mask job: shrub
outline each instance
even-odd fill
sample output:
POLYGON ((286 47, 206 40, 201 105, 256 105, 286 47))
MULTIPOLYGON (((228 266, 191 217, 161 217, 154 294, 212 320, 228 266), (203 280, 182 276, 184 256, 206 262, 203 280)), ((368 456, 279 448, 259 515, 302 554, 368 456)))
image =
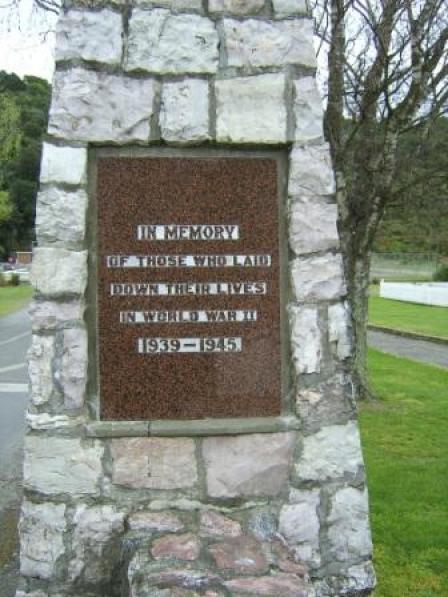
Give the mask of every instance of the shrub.
POLYGON ((448 282, 448 264, 440 266, 439 266, 433 276, 433 280, 435 281, 444 282, 448 282))
POLYGON ((6 278, 2 272, 0 272, 0 287, 6 286, 7 284, 6 278))
POLYGON ((12 286, 19 286, 20 284, 20 275, 17 273, 12 273, 9 283, 12 286))

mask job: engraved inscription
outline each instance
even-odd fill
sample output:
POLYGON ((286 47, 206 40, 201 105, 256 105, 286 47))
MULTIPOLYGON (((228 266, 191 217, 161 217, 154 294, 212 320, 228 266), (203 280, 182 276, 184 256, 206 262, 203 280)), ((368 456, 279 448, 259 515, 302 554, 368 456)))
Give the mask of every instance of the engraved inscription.
POLYGON ((159 354, 182 353, 226 353, 241 352, 242 348, 242 337, 193 337, 171 338, 150 338, 138 338, 137 346, 138 353, 143 354, 159 354))
POLYGON ((170 311, 155 310, 151 311, 120 311, 119 318, 121 323, 128 324, 170 323, 209 323, 242 322, 253 322, 257 321, 257 310, 222 310, 174 311, 170 311))
POLYGON ((271 267, 271 255, 109 255, 106 260, 108 268, 159 268, 184 267, 188 268, 203 267, 213 268, 224 267, 271 267))
POLYGON ((239 240, 239 227, 236 225, 198 225, 186 224, 178 225, 174 224, 160 225, 145 225, 141 224, 137 226, 137 240, 207 240, 211 241, 216 240, 239 240))
POLYGON ((110 296, 177 296, 200 295, 204 296, 208 295, 212 296, 221 295, 255 295, 266 294, 267 286, 266 282, 234 282, 230 283, 222 282, 201 283, 187 282, 165 282, 157 283, 144 282, 140 283, 112 283, 110 286, 110 296))

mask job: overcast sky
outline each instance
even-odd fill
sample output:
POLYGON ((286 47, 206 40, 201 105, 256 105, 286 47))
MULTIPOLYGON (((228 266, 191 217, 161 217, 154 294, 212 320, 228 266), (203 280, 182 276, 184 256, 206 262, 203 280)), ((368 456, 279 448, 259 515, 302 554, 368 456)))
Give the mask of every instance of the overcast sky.
POLYGON ((0 70, 17 73, 21 77, 26 74, 34 75, 51 80, 54 62, 53 58, 54 36, 55 17, 49 13, 44 13, 33 8, 32 0, 20 0, 19 8, 8 8, 9 0, 0 0, 0 70))

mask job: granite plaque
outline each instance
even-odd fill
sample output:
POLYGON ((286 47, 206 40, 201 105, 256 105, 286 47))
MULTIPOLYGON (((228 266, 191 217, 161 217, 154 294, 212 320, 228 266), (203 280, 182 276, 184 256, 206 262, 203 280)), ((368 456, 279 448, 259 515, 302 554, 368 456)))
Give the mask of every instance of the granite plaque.
POLYGON ((275 416, 281 413, 280 279, 278 161, 273 157, 162 157, 158 156, 130 157, 98 156, 96 170, 97 250, 97 346, 101 419, 109 420, 145 420, 275 416))

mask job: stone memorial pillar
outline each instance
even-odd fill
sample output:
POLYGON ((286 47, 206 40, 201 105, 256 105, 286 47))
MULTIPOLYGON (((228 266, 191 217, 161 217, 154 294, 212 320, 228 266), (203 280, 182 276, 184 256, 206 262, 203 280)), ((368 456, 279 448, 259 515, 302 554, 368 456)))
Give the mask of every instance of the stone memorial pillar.
POLYGON ((374 584, 366 486, 351 380, 351 340, 329 149, 323 138, 321 101, 316 87, 312 21, 303 0, 94 0, 67 5, 58 24, 55 75, 47 141, 44 145, 36 224, 38 246, 34 254, 33 340, 29 355, 31 394, 28 410, 24 473, 25 492, 20 522, 21 578, 17 596, 226 596, 233 595, 318 596, 367 594, 374 584))

